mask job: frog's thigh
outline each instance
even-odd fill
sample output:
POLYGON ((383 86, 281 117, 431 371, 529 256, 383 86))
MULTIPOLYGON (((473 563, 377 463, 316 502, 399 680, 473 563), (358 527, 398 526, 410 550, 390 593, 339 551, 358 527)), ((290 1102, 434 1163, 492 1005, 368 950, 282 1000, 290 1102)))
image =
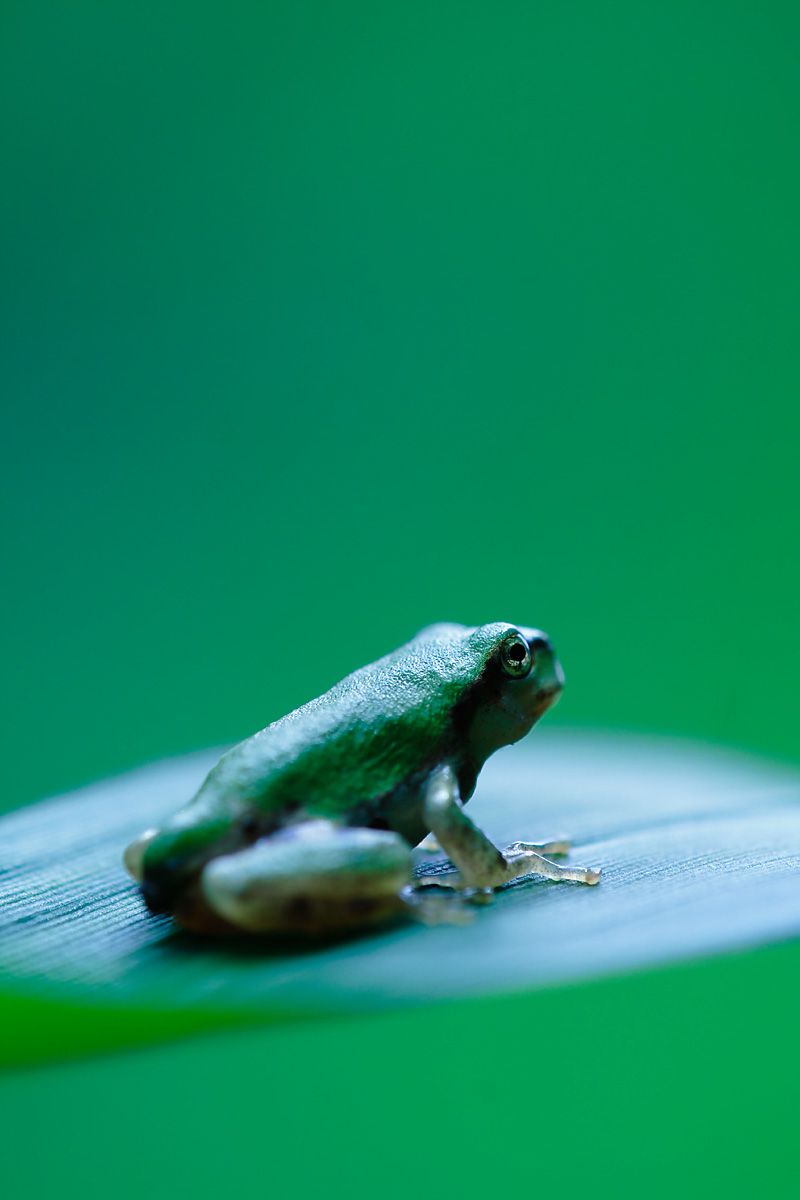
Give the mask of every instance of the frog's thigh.
POLYGON ((299 824, 239 852, 212 860, 202 872, 201 890, 210 908, 236 927, 253 932, 321 933, 373 923, 404 910, 399 893, 412 877, 410 847, 399 835, 385 831, 337 826, 322 820, 299 824))
MULTIPOLYGON (((537 873, 553 880, 565 880, 594 884, 600 879, 600 872, 591 869, 564 867, 551 862, 539 853, 543 846, 520 842, 514 843, 502 852, 477 828, 463 810, 457 798, 457 783, 451 768, 446 766, 436 771, 429 780, 425 800, 425 819, 442 847, 459 870, 459 886, 487 888, 497 887, 526 874, 537 873)), ((552 853, 562 853, 569 844, 562 842, 546 844, 552 853)))

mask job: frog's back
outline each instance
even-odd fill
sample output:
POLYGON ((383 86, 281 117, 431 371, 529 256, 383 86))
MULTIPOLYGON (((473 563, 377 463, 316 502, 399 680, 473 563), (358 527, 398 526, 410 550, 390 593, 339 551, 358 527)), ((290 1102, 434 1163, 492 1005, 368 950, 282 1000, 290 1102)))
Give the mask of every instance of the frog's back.
POLYGON ((194 802, 222 803, 231 815, 254 808, 263 814, 276 814, 301 808, 311 815, 335 817, 393 793, 414 776, 442 760, 454 739, 454 715, 475 680, 476 650, 463 626, 434 626, 392 654, 349 675, 328 692, 277 721, 229 751, 212 770, 194 802))

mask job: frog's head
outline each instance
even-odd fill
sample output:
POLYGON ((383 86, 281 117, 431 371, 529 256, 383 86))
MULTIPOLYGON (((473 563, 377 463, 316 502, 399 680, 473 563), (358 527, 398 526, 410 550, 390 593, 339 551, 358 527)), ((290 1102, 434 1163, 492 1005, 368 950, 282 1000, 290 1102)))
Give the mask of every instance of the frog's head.
POLYGON ((470 630, 467 643, 476 665, 476 678, 464 701, 464 736, 469 756, 479 765, 498 748, 519 741, 558 699, 564 684, 564 675, 549 638, 541 630, 502 623, 497 623, 470 630))

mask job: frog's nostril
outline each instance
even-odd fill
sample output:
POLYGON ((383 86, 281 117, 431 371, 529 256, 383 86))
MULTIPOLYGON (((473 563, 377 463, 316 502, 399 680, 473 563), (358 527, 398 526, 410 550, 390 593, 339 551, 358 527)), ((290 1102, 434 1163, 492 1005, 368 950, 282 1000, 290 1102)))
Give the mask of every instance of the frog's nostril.
POLYGON ((555 657, 555 649, 547 634, 540 629, 536 628, 517 626, 519 630, 525 638, 528 644, 532 656, 535 660, 536 654, 547 653, 555 657))
POLYGON ((535 659, 538 653, 543 653, 554 654, 554 647, 548 638, 542 635, 538 635, 529 640, 529 644, 531 655, 535 659))

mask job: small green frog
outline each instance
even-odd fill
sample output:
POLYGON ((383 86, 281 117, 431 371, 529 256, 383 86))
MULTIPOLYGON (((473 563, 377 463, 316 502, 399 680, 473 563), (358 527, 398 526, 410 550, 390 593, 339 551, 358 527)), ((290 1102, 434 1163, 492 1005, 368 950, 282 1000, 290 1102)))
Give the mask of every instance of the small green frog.
POLYGON ((544 856, 568 851, 569 842, 515 843, 500 852, 463 812, 484 762, 496 749, 521 739, 559 696, 565 679, 550 642, 542 631, 500 622, 473 628, 448 623, 427 627, 403 647, 346 677, 325 694, 276 721, 226 753, 212 769, 194 798, 159 830, 148 830, 127 847, 124 861, 153 913, 169 912, 186 928, 205 933, 247 932, 320 935, 378 923, 405 911, 425 917, 424 880, 412 881, 411 848, 432 835, 457 868, 432 880, 473 898, 529 873, 595 885, 601 872, 557 865, 544 856))

